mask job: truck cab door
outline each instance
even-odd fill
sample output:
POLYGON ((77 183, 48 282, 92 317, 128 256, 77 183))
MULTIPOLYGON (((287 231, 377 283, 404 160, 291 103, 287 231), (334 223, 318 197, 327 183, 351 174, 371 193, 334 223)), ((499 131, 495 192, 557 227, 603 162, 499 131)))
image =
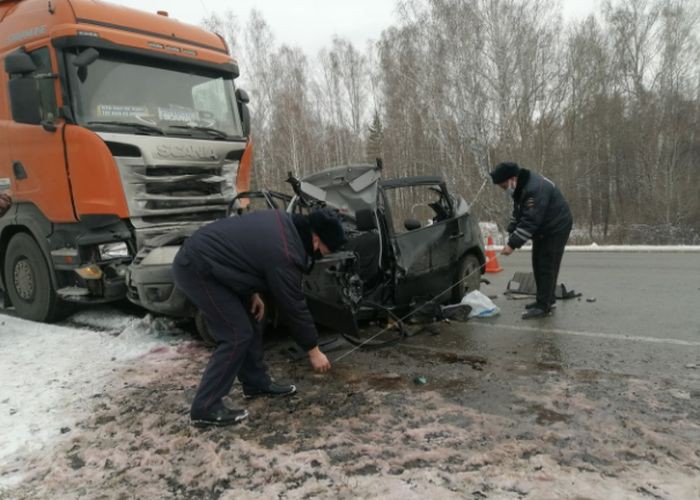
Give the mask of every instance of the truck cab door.
POLYGON ((66 165, 63 132, 64 123, 56 121, 58 117, 58 106, 56 94, 58 87, 51 52, 46 45, 28 52, 36 67, 33 73, 19 76, 4 74, 7 81, 6 89, 10 88, 8 116, 5 132, 9 138, 9 158, 1 158, 6 162, 2 170, 11 176, 13 197, 16 203, 30 203, 35 205, 47 219, 53 222, 72 222, 76 220, 74 211, 66 165), (10 80, 22 77, 24 84, 35 83, 37 99, 33 102, 23 99, 10 80), (23 107, 37 106, 41 123, 28 123, 24 116, 23 107))

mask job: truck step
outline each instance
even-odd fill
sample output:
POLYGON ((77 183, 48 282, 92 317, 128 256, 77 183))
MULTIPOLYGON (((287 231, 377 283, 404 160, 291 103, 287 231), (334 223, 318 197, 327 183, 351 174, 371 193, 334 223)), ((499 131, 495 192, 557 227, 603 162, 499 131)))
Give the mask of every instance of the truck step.
POLYGON ((80 297, 84 297, 90 295, 90 291, 86 288, 78 287, 65 287, 57 290, 57 295, 63 299, 69 300, 72 298, 80 297))

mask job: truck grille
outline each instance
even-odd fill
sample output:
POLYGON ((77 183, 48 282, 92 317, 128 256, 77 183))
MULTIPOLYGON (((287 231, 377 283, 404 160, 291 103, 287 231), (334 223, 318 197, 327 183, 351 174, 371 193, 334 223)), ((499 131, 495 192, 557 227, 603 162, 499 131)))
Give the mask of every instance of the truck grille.
POLYGON ((136 233, 137 247, 141 248, 144 243, 160 235, 185 228, 192 229, 225 216, 228 205, 235 195, 235 180, 245 143, 188 139, 153 136, 141 136, 107 133, 100 133, 102 137, 111 144, 115 143, 126 144, 138 148, 140 155, 119 153, 125 148, 111 148, 118 166, 128 205, 130 218, 136 233))

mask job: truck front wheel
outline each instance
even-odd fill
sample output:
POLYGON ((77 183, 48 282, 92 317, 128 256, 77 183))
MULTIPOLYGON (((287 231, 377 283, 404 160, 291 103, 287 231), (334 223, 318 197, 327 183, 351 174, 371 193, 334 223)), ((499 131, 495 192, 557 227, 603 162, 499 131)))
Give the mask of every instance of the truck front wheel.
POLYGON ((59 300, 52 284, 49 267, 43 254, 37 243, 30 235, 23 233, 18 233, 10 240, 5 257, 4 273, 6 289, 18 316, 25 319, 42 322, 51 322, 58 318, 59 300))

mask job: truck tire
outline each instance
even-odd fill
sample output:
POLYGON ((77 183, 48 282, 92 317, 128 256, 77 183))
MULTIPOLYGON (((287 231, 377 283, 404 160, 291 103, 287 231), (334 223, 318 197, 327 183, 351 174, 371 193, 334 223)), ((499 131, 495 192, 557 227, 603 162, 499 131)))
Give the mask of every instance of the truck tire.
POLYGON ((4 275, 7 292, 18 316, 25 319, 41 322, 51 322, 57 320, 60 314, 60 303, 52 283, 49 267, 41 249, 33 238, 25 233, 18 233, 10 241, 7 248, 4 265, 4 275))
POLYGON ((452 289, 452 294, 451 299, 452 303, 459 303, 466 293, 480 289, 481 277, 479 270, 481 265, 477 257, 472 254, 467 254, 460 263, 459 270, 454 281, 460 283, 452 289))

